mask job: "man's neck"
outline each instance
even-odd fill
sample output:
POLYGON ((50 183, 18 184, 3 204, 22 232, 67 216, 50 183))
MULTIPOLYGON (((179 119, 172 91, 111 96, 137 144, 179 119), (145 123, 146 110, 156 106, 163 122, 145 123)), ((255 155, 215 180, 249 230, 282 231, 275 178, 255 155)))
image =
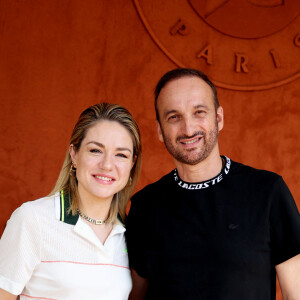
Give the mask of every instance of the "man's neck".
POLYGON ((222 159, 218 151, 214 152, 216 153, 211 153, 207 158, 195 165, 191 165, 180 163, 182 162, 175 161, 176 169, 177 167, 179 177, 184 181, 189 182, 199 182, 206 181, 216 176, 221 172, 223 163, 222 164, 222 159))

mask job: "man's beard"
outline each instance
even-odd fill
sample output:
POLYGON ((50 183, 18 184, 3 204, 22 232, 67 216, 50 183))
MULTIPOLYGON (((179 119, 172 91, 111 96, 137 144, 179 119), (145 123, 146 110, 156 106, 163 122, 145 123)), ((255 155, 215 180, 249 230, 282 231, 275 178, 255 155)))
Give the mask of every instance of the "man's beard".
POLYGON ((165 135, 162 129, 161 129, 164 140, 165 145, 168 151, 173 157, 173 158, 182 163, 190 165, 195 165, 202 161, 206 159, 212 151, 217 143, 218 139, 218 134, 219 132, 217 124, 216 124, 215 128, 207 132, 199 131, 195 132, 192 136, 180 136, 176 138, 176 143, 183 139, 190 139, 197 136, 202 136, 200 143, 202 143, 202 146, 197 146, 197 150, 194 148, 183 150, 181 150, 173 145, 171 139, 165 135))

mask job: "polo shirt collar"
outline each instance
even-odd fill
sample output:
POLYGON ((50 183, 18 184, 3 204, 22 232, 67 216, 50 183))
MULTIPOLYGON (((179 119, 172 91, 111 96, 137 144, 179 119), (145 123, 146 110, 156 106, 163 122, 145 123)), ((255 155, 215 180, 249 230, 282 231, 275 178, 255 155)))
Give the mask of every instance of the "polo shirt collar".
MULTIPOLYGON (((72 213, 67 214, 70 206, 70 199, 69 195, 63 192, 63 190, 60 192, 56 193, 55 198, 55 206, 56 218, 61 221, 68 224, 72 225, 76 225, 78 221, 79 217, 78 213, 77 215, 72 215, 72 213)), ((119 215, 114 225, 113 232, 114 233, 121 233, 125 231, 124 225, 121 221, 119 215)))
POLYGON ((55 206, 56 218, 61 221, 68 224, 75 225, 77 223, 79 216, 78 214, 74 215, 71 214, 73 213, 68 213, 68 210, 70 206, 70 196, 62 191, 55 194, 55 206))

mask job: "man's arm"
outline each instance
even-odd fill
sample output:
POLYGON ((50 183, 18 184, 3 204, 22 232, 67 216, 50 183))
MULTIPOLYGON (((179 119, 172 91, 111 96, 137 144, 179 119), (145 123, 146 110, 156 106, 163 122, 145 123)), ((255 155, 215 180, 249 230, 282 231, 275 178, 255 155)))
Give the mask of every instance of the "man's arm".
POLYGON ((129 297, 129 300, 142 300, 146 299, 146 295, 148 287, 148 281, 147 279, 140 276, 139 276, 135 270, 131 269, 132 283, 133 285, 132 290, 129 297))
POLYGON ((300 300, 300 254, 276 266, 276 270, 281 290, 283 297, 284 300, 300 300))

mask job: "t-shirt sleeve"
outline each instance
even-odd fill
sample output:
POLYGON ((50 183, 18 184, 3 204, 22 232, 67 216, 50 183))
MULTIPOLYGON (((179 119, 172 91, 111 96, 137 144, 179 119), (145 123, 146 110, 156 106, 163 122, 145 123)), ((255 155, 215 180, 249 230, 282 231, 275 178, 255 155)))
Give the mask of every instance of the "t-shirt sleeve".
POLYGON ((35 267, 40 260, 40 227, 34 213, 29 204, 25 203, 13 213, 11 217, 8 221, 5 229, 0 241, 0 288, 1 288, 15 295, 19 295, 22 291, 29 280, 35 267))
POLYGON ((270 215, 271 236, 271 240, 273 252, 273 257, 275 265, 279 264, 299 254, 300 254, 300 216, 295 202, 287 186, 281 177, 275 183, 272 195, 272 201, 270 215))
POLYGON ((126 226, 126 238, 128 250, 129 260, 129 264, 130 268, 134 269, 141 277, 147 278, 148 276, 147 272, 148 254, 149 248, 146 246, 149 241, 149 237, 146 225, 147 223, 147 217, 145 216, 146 212, 144 208, 143 202, 145 202, 145 199, 142 199, 140 196, 136 195, 132 198, 130 210, 128 216, 126 226))

